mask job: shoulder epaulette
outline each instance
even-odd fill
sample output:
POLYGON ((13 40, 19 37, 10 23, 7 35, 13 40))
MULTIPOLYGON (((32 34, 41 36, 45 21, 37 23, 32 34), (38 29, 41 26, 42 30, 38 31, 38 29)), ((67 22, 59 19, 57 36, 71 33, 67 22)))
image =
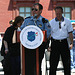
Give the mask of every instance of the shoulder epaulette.
POLYGON ((27 17, 25 19, 31 18, 31 16, 27 17))
POLYGON ((46 23, 48 22, 49 21, 44 18, 42 18, 42 22, 45 23, 46 23))

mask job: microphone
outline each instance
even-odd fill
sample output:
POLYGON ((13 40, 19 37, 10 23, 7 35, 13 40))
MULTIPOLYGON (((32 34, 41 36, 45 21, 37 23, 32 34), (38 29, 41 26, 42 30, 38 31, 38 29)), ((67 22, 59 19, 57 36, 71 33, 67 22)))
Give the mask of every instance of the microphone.
POLYGON ((37 26, 36 21, 37 21, 36 17, 37 19, 37 14, 36 14, 32 17, 34 18, 34 22, 35 26, 37 26))
POLYGON ((34 18, 37 18, 37 14, 36 15, 35 13, 34 18))

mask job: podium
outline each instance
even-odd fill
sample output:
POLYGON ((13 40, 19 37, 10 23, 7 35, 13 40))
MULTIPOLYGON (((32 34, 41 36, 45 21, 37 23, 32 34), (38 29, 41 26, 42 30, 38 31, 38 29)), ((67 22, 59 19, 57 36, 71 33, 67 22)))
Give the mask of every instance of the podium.
MULTIPOLYGON (((24 75, 25 75, 25 50, 24 46, 20 43, 21 49, 20 51, 21 55, 21 74, 24 75)), ((39 75, 39 48, 36 48, 36 75, 39 75)), ((47 42, 46 34, 47 36, 46 31, 42 31, 43 33, 44 38, 43 36, 43 42, 47 42)), ((17 42, 20 42, 20 32, 22 31, 17 31, 17 42)))

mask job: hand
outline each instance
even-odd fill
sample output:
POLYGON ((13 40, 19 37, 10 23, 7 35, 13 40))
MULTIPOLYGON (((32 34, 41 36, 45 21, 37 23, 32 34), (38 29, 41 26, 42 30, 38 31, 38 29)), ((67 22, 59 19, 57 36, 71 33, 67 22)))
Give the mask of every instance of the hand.
POLYGON ((5 49, 5 54, 9 53, 8 52, 8 49, 5 49))
POLYGON ((50 52, 51 51, 51 47, 47 47, 49 48, 46 50, 50 52))
POLYGON ((70 47, 70 51, 73 47, 73 44, 70 44, 69 49, 70 47))

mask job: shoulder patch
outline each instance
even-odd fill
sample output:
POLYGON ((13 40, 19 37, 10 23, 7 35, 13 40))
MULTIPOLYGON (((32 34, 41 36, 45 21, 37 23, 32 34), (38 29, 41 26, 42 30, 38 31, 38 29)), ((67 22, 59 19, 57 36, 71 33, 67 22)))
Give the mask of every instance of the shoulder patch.
POLYGON ((31 18, 31 16, 27 17, 25 19, 31 18))
POLYGON ((42 18, 42 22, 45 23, 46 23, 48 22, 49 21, 44 18, 42 18))

